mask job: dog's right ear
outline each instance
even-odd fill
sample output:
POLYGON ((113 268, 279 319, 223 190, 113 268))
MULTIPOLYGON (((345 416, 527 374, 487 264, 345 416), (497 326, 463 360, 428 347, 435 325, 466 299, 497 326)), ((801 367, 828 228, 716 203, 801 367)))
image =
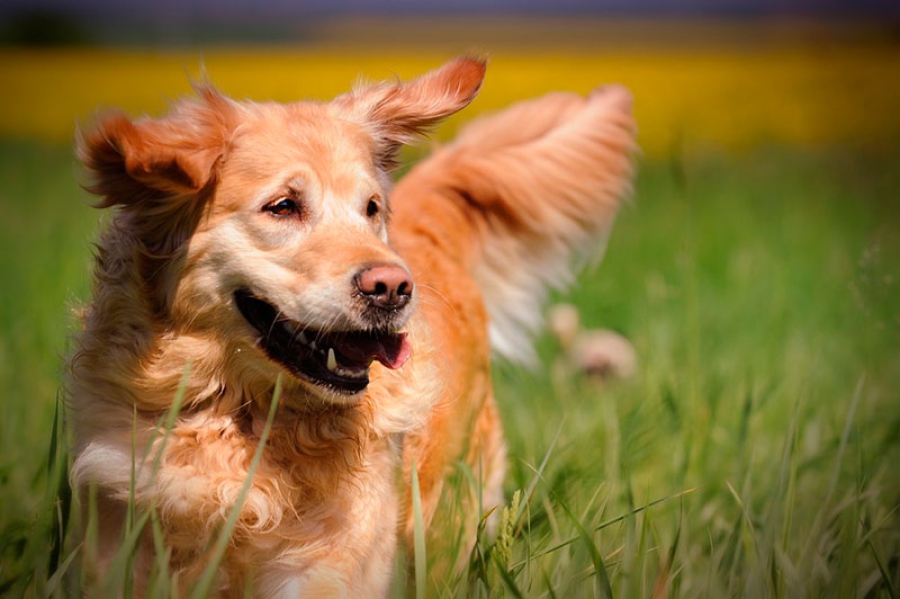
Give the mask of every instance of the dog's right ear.
POLYGON ((399 147, 428 132, 431 127, 468 105, 478 94, 485 75, 486 59, 464 56, 451 61, 442 66, 408 82, 385 82, 356 89, 352 92, 336 98, 333 103, 342 109, 348 117, 370 130, 376 143, 377 159, 381 166, 387 169, 393 166, 399 147))
POLYGON ((86 188, 101 198, 100 207, 138 204, 149 199, 199 192, 214 179, 216 163, 224 153, 230 130, 229 124, 233 109, 230 100, 210 89, 201 89, 199 98, 180 102, 169 116, 161 119, 144 119, 133 121, 120 112, 108 115, 89 133, 79 135, 77 150, 79 159, 87 167, 92 180, 86 188))

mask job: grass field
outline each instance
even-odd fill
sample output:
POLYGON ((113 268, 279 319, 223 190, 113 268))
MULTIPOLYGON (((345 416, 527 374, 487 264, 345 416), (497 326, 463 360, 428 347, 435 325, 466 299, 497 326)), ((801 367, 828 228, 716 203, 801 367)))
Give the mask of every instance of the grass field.
MULTIPOLYGON (((644 148, 634 202, 623 210, 602 266, 584 275, 570 296, 588 325, 618 329, 634 342, 641 363, 635 378, 602 386, 570 374, 552 339, 538 340, 544 367, 533 372, 497 365, 498 396, 510 446, 509 501, 520 491, 521 500, 497 542, 483 539, 467 571, 451 575, 439 566, 443 556, 433 547, 430 596, 627 597, 897 597, 900 592, 900 369, 900 145, 890 139, 899 130, 889 107, 897 105, 896 49, 847 51, 834 56, 836 69, 815 66, 804 48, 783 55, 611 56, 497 56, 497 78, 487 85, 480 111, 553 87, 583 90, 598 82, 621 79, 634 89, 644 148), (771 82, 768 91, 747 98, 748 85, 771 82), (857 86, 848 90, 839 83, 851 75, 857 86)), ((65 596, 66 584, 76 584, 80 548, 69 543, 57 554, 53 530, 64 517, 56 496, 61 450, 52 431, 72 306, 89 295, 90 242, 100 214, 88 207, 65 139, 73 123, 98 105, 123 104, 133 112, 161 110, 162 98, 184 92, 184 56, 34 54, 12 61, 0 59, 11 110, 2 111, 0 147, 0 280, 0 389, 0 596, 65 596), (68 559, 69 581, 59 587, 52 568, 68 559)), ((207 55, 207 67, 226 92, 281 99, 295 94, 278 74, 290 57, 275 53, 260 72, 261 54, 207 55)), ((316 61, 318 73, 329 72, 319 97, 342 90, 359 70, 379 77, 392 67, 405 76, 438 63, 429 56, 368 57, 329 55, 316 61)), ((396 596, 412 592, 400 584, 396 596)))

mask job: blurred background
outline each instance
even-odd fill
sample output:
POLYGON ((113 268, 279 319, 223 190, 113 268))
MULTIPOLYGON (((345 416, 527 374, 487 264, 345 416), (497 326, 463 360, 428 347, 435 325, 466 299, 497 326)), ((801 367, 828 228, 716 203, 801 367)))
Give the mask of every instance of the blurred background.
MULTIPOLYGON (((76 129, 115 107, 135 116, 161 114, 196 81, 207 80, 238 100, 330 99, 356 81, 414 77, 458 54, 473 52, 490 56, 487 80, 477 100, 433 135, 442 142, 471 117, 553 90, 585 92, 610 81, 624 84, 634 93, 640 151, 634 200, 623 208, 602 265, 586 273, 570 296, 586 328, 614 329, 634 345, 637 373, 625 381, 597 381, 577 371, 577 360, 549 336, 538 343, 545 368, 532 373, 500 365, 496 372, 499 402, 511 447, 507 493, 531 487, 527 532, 517 528, 509 576, 479 572, 466 579, 434 582, 447 597, 474 583, 521 590, 523 595, 582 596, 587 579, 611 584, 618 597, 647 596, 662 584, 675 597, 896 597, 900 584, 900 72, 900 4, 895 0, 350 0, 151 0, 4 0, 0 5, 0 498, 0 591, 53 587, 53 571, 69 555, 59 533, 65 441, 54 427, 76 308, 90 297, 91 243, 104 216, 92 209, 72 149, 76 129), (572 541, 592 529, 593 551, 572 541), (581 519, 579 532, 568 523, 573 512, 581 519), (541 484, 530 486, 541 463, 541 484)), ((427 142, 405 155, 412 162, 428 152, 427 142)))
POLYGON ((634 89, 643 148, 652 155, 662 155, 681 143, 740 149, 769 142, 816 144, 857 140, 890 141, 898 135, 900 7, 894 0, 510 0, 444 2, 404 0, 260 1, 166 0, 136 4, 104 0, 7 0, 0 8, 0 38, 6 48, 0 70, 4 91, 0 135, 70 140, 76 120, 89 119, 98 108, 118 106, 134 112, 160 112, 167 101, 189 91, 189 79, 205 76, 234 96, 281 100, 332 97, 355 79, 413 75, 461 52, 487 53, 494 61, 483 93, 468 115, 551 89, 586 91, 598 84, 615 80, 634 89))

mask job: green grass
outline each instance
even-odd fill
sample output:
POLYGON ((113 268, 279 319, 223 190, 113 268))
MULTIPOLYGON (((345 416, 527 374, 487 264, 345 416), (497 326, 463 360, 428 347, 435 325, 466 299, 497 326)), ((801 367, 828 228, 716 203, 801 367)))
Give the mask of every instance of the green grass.
MULTIPOLYGON (((683 153, 672 160, 641 163, 634 203, 622 211, 603 264, 583 277, 568 299, 578 305, 588 326, 618 329, 633 341, 641 361, 637 377, 603 386, 571 374, 552 339, 537 342, 545 367, 531 372, 504 365, 495 368, 498 397, 511 452, 506 496, 516 505, 502 506, 499 540, 480 539, 465 571, 448 573, 436 566, 454 550, 427 545, 418 559, 432 563, 429 596, 648 597, 661 589, 673 597, 896 597, 900 591, 900 216, 900 148, 802 151, 769 147, 744 156, 683 153)), ((54 544, 54 529, 67 529, 65 502, 55 498, 63 454, 52 433, 73 304, 89 295, 90 242, 100 213, 89 208, 68 149, 22 142, 0 143, 0 277, 4 283, 0 303, 0 595, 37 597, 54 585, 59 597, 76 584, 81 549, 54 544), (68 577, 52 578, 51 562, 66 565, 68 577)), ((457 489, 479 477, 461 468, 455 477, 457 489)), ((413 597, 412 587, 400 584, 394 594, 413 597)))
MULTIPOLYGON (((515 460, 509 486, 523 488, 559 425, 563 431, 544 477, 546 490, 530 503, 537 508, 521 558, 578 535, 555 496, 562 497, 588 530, 659 498, 697 489, 594 534, 617 597, 648 596, 666 562, 673 596, 867 596, 896 596, 900 539, 896 510, 900 503, 900 354, 900 302, 896 293, 900 268, 900 178, 890 156, 835 151, 804 154, 772 148, 742 159, 698 158, 644 166, 637 188, 637 203, 625 210, 612 237, 606 261, 572 295, 590 325, 619 329, 632 339, 643 364, 635 381, 600 388, 561 374, 501 372, 501 404, 515 460)), ((593 567, 587 552, 580 554, 573 550, 548 559, 541 570, 525 576, 529 595, 553 587, 557 596, 591 592, 585 582, 593 567)), ((558 361, 549 342, 544 348, 547 363, 558 361)))
POLYGON ((0 296, 0 432, 0 596, 9 591, 19 595, 25 587, 43 586, 52 550, 51 525, 58 517, 53 505, 55 491, 50 464, 53 420, 60 389, 71 307, 76 299, 87 297, 90 243, 98 214, 87 207, 87 198, 75 184, 76 172, 70 150, 23 142, 0 144, 0 279, 4 288, 0 296))

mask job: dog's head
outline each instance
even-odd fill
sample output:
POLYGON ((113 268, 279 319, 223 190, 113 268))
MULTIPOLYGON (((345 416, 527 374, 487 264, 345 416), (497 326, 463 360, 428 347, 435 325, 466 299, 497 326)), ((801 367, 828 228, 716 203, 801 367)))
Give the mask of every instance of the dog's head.
POLYGON ((400 368, 412 352, 404 331, 414 302, 415 286, 403 261, 388 245, 389 174, 400 146, 469 103, 481 86, 485 63, 463 57, 408 83, 395 82, 358 89, 328 103, 264 104, 236 102, 206 88, 196 98, 179 103, 166 118, 133 121, 121 115, 110 116, 80 142, 79 153, 94 178, 90 189, 103 198, 101 206, 119 206, 114 239, 133 272, 121 274, 134 280, 156 325, 178 335, 211 339, 250 376, 270 378, 286 370, 296 384, 329 401, 349 401, 368 386, 370 365, 374 360, 389 368, 400 368))

